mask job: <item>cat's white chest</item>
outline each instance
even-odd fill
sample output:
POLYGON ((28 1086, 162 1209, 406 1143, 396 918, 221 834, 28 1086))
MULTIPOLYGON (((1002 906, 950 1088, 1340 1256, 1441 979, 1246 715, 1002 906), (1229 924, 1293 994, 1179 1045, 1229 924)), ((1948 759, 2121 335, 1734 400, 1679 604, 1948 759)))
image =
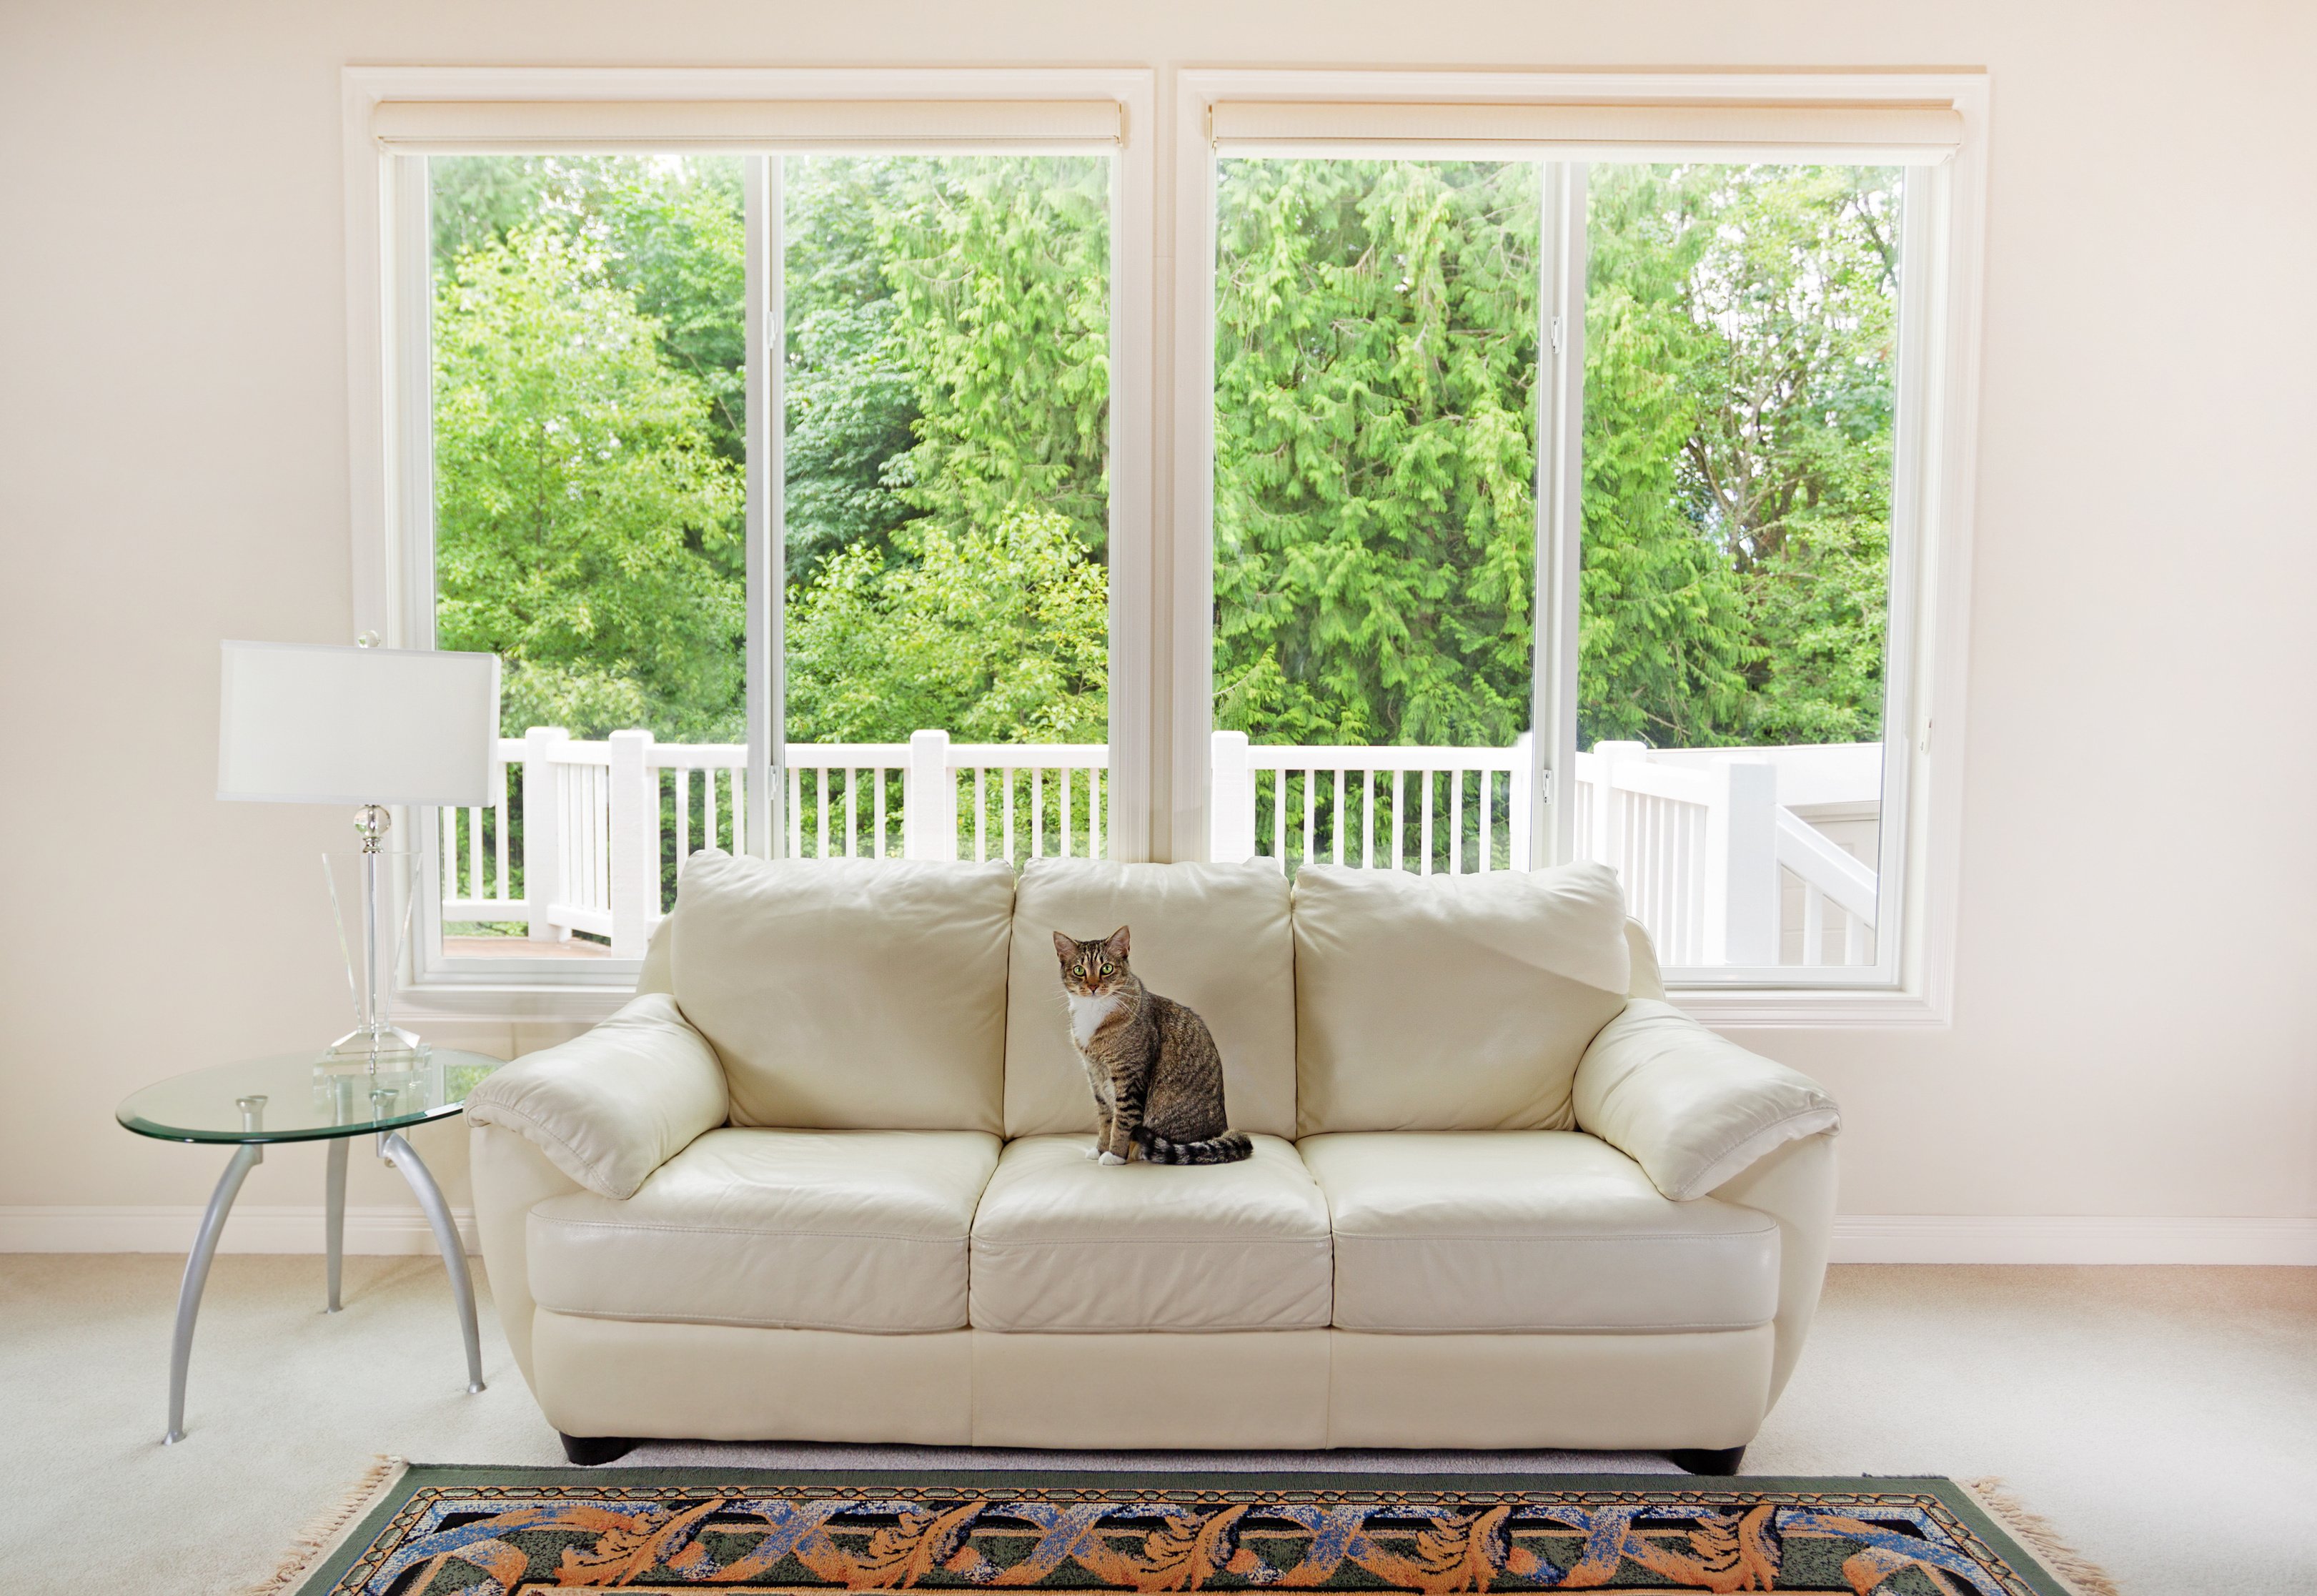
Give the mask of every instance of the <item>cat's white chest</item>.
POLYGON ((1116 995, 1087 995, 1065 994, 1069 1012, 1074 1044, 1082 1051, 1087 1046, 1105 1020, 1118 1008, 1120 1000, 1116 995))

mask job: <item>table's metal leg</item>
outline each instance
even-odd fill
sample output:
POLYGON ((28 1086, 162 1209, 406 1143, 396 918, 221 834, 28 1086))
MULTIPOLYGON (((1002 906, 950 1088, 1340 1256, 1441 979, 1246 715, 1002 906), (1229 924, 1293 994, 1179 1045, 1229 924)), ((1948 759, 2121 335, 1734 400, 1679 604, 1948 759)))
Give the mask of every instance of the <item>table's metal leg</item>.
POLYGON ((348 1159, 348 1140, 341 1136, 328 1143, 326 1194, 326 1241, 327 1303, 325 1312, 334 1314, 340 1311, 346 1172, 348 1159))
POLYGON ((248 1170, 263 1160, 263 1145, 250 1142, 238 1146, 215 1189, 205 1214, 182 1280, 171 1353, 168 1421, 163 1444, 173 1444, 184 1439, 183 1407, 192 1340, 202 1293, 222 1226, 248 1170))
POLYGON ((415 1151, 398 1132, 389 1132, 381 1138, 380 1152, 406 1179, 428 1218, 443 1259, 460 1317, 466 1351, 470 1394, 483 1392, 479 1338, 470 1273, 463 1243, 438 1187, 415 1151))

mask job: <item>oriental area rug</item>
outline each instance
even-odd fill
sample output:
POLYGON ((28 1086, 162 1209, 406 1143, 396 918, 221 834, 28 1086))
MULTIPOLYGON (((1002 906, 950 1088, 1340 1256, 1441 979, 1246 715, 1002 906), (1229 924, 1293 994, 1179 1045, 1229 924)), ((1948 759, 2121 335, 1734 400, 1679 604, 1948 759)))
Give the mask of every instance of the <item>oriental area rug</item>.
POLYGON ((533 1469, 399 1466, 375 1481, 334 1546, 309 1545, 274 1587, 309 1596, 533 1596, 574 1587, 774 1593, 1006 1589, 1079 1592, 1229 1592, 1261 1589, 1432 1593, 1545 1591, 1838 1592, 1859 1596, 2085 1596, 2107 1584, 2080 1566, 2071 1583, 2021 1543, 2037 1531, 1947 1478, 1691 1478, 1680 1475, 1215 1474, 957 1471, 826 1473, 675 1468, 533 1469))

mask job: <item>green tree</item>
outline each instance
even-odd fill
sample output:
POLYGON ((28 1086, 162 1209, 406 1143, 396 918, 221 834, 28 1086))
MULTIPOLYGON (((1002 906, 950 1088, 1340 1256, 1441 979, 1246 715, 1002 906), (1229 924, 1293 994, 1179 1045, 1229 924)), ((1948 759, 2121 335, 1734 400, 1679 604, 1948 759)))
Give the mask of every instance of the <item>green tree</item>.
POLYGON ((1507 744, 1528 724, 1531 670, 1539 184, 1532 165, 1247 160, 1221 164, 1215 399, 1216 722, 1274 741, 1507 744))
POLYGON ((1106 737, 1106 580, 1108 350, 1107 165, 1077 158, 803 157, 785 165, 788 439, 784 525, 789 558, 787 713, 790 735, 804 740, 894 739, 927 726, 980 741, 1101 740, 1106 737))
POLYGON ((1742 713, 1749 685, 1744 670, 1756 656, 1737 573, 1683 491, 1682 465, 1707 401, 1695 373, 1713 357, 1716 332, 1694 318, 1686 294, 1705 240, 1684 194, 1647 167, 1596 167, 1589 202, 1583 420, 1579 686, 1579 742, 1637 739, 1676 748, 1724 742, 1742 713))
POLYGON ((943 728, 962 740, 1006 742, 1102 741, 1107 738, 1107 571, 1087 555, 1071 524, 1052 512, 1017 508, 958 534, 935 525, 922 532, 915 560, 889 569, 871 547, 860 542, 829 556, 809 584, 792 591, 787 630, 788 736, 803 742, 898 741, 919 728, 943 728))
POLYGON ((875 218, 890 208, 898 165, 893 157, 810 157, 784 162, 786 389, 784 539, 791 583, 809 581, 822 558, 863 543, 890 561, 897 531, 921 512, 903 495, 912 480, 908 454, 916 444, 921 382, 896 326, 896 304, 885 272, 875 218))
POLYGON ((662 353, 661 328, 612 277, 603 251, 584 238, 550 229, 517 232, 464 252, 436 292, 434 350, 438 635, 444 648, 495 650, 507 662, 503 731, 553 722, 586 736, 641 723, 667 737, 710 740, 731 736, 738 725, 742 591, 715 556, 738 541, 738 478, 711 439, 714 400, 701 379, 674 367, 662 353))
POLYGON ((508 240, 515 231, 550 229, 596 247, 607 282, 631 293, 643 313, 653 319, 664 354, 701 381, 715 405, 708 424, 718 452, 738 466, 745 461, 744 231, 740 161, 736 157, 438 157, 428 163, 437 277, 450 276, 461 255, 508 240))
POLYGON ((1748 667, 1749 696, 1734 729, 1749 742, 1871 740, 1880 736, 1886 613, 1898 282, 1898 173, 1873 168, 1765 166, 1694 169, 1675 180, 1692 191, 1703 247, 1684 287, 1689 318, 1716 334, 1687 377, 1696 394, 1696 423, 1682 456, 1682 483, 1695 518, 1725 553, 1744 588, 1756 647, 1748 667))
POLYGON ((870 190, 882 276, 892 291, 892 343, 917 384, 914 444, 901 495, 936 527, 953 534, 992 526, 1011 510, 1033 505, 1067 520, 1084 546, 1097 552, 1106 546, 1108 501, 1110 162, 1097 157, 997 157, 914 159, 892 165, 886 186, 870 190))

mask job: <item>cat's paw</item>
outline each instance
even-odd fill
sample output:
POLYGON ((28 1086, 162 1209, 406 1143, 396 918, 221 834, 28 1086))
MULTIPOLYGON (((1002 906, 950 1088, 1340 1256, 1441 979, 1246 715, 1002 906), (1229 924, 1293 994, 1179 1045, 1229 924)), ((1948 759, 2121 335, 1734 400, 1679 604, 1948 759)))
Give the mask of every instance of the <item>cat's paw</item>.
POLYGON ((1099 1154, 1097 1161, 1105 1165, 1118 1165, 1125 1163, 1126 1160, 1115 1154, 1107 1152, 1104 1152, 1099 1154))
POLYGON ((1105 1154, 1098 1144, 1086 1149, 1084 1155, 1088 1161, 1099 1161, 1105 1154))

